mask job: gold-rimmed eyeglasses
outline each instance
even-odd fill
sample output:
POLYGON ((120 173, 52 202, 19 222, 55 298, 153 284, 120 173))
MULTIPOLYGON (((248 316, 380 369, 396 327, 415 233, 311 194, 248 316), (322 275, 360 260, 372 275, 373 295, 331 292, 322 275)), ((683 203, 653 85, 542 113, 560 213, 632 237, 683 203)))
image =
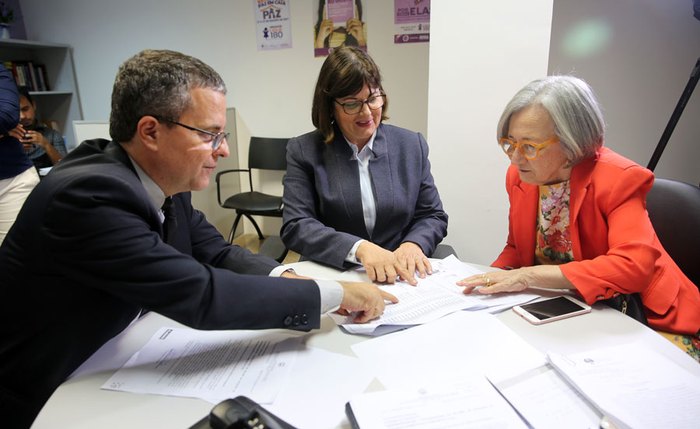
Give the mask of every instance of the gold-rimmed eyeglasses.
POLYGON ((220 132, 216 133, 188 125, 184 124, 180 122, 168 119, 161 118, 154 116, 158 121, 166 122, 183 127, 183 128, 199 133, 202 140, 206 143, 211 143, 212 151, 216 151, 221 145, 223 141, 228 139, 231 133, 224 132, 220 132))
POLYGON ((371 96, 365 100, 353 100, 344 102, 334 101, 342 107, 344 112, 351 115, 356 114, 362 111, 364 104, 367 104, 371 110, 375 110, 380 108, 384 106, 385 102, 386 96, 385 94, 377 94, 371 96))
POLYGON ((499 145, 507 156, 511 158, 516 150, 520 150, 522 155, 528 160, 532 160, 536 158, 541 150, 550 145, 558 142, 559 138, 555 136, 541 143, 536 143, 528 141, 524 142, 518 142, 509 138, 499 138, 499 145))

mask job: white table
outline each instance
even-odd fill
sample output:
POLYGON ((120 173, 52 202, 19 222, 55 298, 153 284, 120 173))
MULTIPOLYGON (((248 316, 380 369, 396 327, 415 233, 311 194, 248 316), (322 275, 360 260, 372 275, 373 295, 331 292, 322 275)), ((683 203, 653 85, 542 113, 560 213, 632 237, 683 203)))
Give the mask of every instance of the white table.
MULTIPOLYGON (((156 428, 187 428, 209 413, 213 404, 197 399, 135 394, 100 389, 110 376, 126 362, 132 354, 144 346, 156 330, 164 326, 183 326, 156 313, 149 313, 101 348, 73 376, 59 387, 42 410, 32 427, 36 429, 67 427, 78 429, 111 428, 149 429, 156 428)), ((643 342, 689 371, 700 376, 700 365, 660 335, 617 311, 597 303, 590 314, 539 326, 532 325, 511 311, 501 312, 498 318, 529 343, 542 352, 552 351, 566 354, 633 341, 643 342)), ((298 334, 308 336, 307 345, 353 356, 351 345, 367 339, 365 337, 343 333, 328 316, 323 316, 319 330, 298 334)), ((311 262, 294 264, 298 274, 329 278, 340 273, 311 262)), ((475 266, 484 270, 488 267, 475 266)))

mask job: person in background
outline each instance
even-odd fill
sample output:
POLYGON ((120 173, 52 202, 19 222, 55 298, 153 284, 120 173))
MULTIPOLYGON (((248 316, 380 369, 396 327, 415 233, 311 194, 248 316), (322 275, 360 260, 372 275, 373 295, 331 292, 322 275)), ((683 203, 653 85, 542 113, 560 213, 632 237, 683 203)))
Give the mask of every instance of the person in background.
POLYGON ((5 237, 12 226, 26 198, 39 181, 39 177, 30 160, 25 153, 21 142, 12 134, 12 130, 18 125, 20 115, 19 108, 18 91, 12 73, 0 63, 0 244, 4 241, 5 237))
POLYGON ((65 144, 62 135, 55 130, 43 124, 38 121, 36 105, 29 92, 26 87, 19 87, 20 121, 19 125, 10 131, 10 135, 22 142, 26 153, 37 169, 51 167, 60 161, 67 153, 65 144))
POLYGON ((211 67, 193 57, 167 50, 146 50, 127 60, 118 70, 113 90, 110 129, 111 141, 100 139, 85 141, 62 160, 31 193, 0 250, 0 415, 4 426, 16 428, 28 427, 51 394, 87 357, 128 326, 142 311, 154 311, 196 329, 257 329, 280 328, 307 330, 319 327, 321 314, 337 308, 352 313, 359 323, 378 317, 384 311, 385 301, 397 302, 395 297, 368 283, 316 281, 300 278, 273 260, 228 243, 191 203, 190 191, 205 189, 220 157, 228 156, 226 125, 226 90, 223 80, 211 67))
POLYGON ((491 266, 505 269, 469 277, 458 282, 466 294, 475 291, 485 294, 521 291, 531 286, 576 291, 590 304, 622 294, 640 293, 649 326, 657 330, 697 336, 700 329, 700 291, 683 273, 660 244, 646 211, 646 196, 654 181, 653 173, 604 146, 604 122, 600 107, 591 88, 583 80, 570 76, 550 76, 529 83, 514 96, 504 109, 497 128, 499 144, 512 163, 506 173, 506 187, 510 203, 508 239, 504 249, 491 266))
POLYGON ((421 278, 432 271, 428 258, 446 235, 448 220, 431 173, 427 143, 421 134, 384 123, 388 106, 387 95, 383 88, 379 68, 367 53, 357 47, 342 47, 333 50, 323 63, 313 96, 312 121, 317 130, 290 140, 287 146, 287 171, 284 178, 282 239, 287 247, 312 260, 338 268, 346 268, 354 263, 363 265, 372 281, 394 283, 398 276, 414 284, 416 271, 421 278))

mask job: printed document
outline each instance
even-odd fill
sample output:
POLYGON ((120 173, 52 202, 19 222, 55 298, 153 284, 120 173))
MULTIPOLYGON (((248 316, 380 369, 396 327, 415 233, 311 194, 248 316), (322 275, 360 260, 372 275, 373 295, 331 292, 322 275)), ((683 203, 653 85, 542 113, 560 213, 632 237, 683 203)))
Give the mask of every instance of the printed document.
POLYGON ((676 429, 697 428, 700 420, 700 378, 690 373, 651 348, 640 343, 630 343, 565 356, 550 353, 548 357, 553 366, 619 428, 659 428, 663 427, 676 429))
POLYGON ((545 365, 526 371, 512 378, 495 382, 494 385, 503 396, 520 414, 532 427, 540 429, 596 429, 600 428, 601 415, 594 407, 560 376, 556 370, 549 365, 545 365))
POLYGON ((418 286, 412 286, 402 282, 391 285, 380 286, 380 288, 394 295, 399 299, 399 303, 386 305, 384 314, 376 320, 361 324, 353 323, 353 316, 344 316, 334 313, 329 316, 349 333, 368 335, 380 335, 410 326, 427 323, 453 312, 463 310, 480 310, 497 312, 536 299, 540 295, 525 293, 482 295, 477 292, 469 295, 462 294, 462 288, 456 285, 457 281, 469 276, 483 272, 460 261, 452 255, 442 260, 431 260, 433 274, 423 279, 418 279, 418 286))
POLYGON ((148 343, 138 352, 102 386, 102 389, 200 398, 217 401, 241 395, 246 395, 261 403, 273 403, 280 386, 284 385, 301 345, 301 339, 286 333, 262 331, 202 331, 186 328, 165 328, 158 330, 148 343))
POLYGON ((380 382, 389 389, 424 385, 474 373, 480 375, 498 374, 491 380, 496 382, 546 364, 545 356, 534 348, 494 316, 483 312, 467 312, 461 311, 453 313, 433 322, 384 336, 374 338, 352 345, 353 352, 373 371, 380 382))
POLYGON ((421 429, 466 428, 528 428, 517 414, 482 375, 469 377, 458 377, 458 381, 441 384, 432 384, 409 389, 391 390, 367 393, 353 397, 346 409, 349 419, 355 428, 396 429, 410 428, 421 429))

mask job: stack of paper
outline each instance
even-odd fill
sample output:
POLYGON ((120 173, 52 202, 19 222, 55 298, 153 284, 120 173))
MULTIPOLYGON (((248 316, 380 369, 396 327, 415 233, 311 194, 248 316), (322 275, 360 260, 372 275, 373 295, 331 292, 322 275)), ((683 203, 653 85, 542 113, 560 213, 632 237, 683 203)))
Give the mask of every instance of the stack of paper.
POLYGON ((655 428, 666 427, 676 429, 697 428, 700 421, 700 377, 695 376, 644 344, 631 343, 566 356, 549 354, 549 359, 554 367, 609 419, 619 428, 655 428))
POLYGON ((478 274, 482 272, 463 263, 453 256, 440 260, 432 260, 433 274, 423 279, 418 279, 418 286, 411 286, 405 283, 400 283, 380 287, 398 298, 400 303, 386 306, 384 314, 376 320, 363 324, 354 324, 352 316, 331 315, 334 321, 350 333, 368 335, 380 335, 408 327, 433 321, 453 312, 462 310, 498 312, 504 309, 536 299, 539 295, 523 293, 490 295, 483 295, 476 293, 464 295, 461 288, 456 285, 457 281, 474 274, 478 274))
POLYGON ((364 391, 373 379, 373 375, 367 370, 359 359, 318 349, 305 347, 297 334, 277 331, 202 331, 186 328, 161 328, 154 337, 103 385, 102 389, 199 398, 215 404, 225 399, 244 394, 296 427, 314 429, 337 427, 343 423, 344 407, 349 397, 364 391), (315 412, 307 412, 311 406, 315 412))

